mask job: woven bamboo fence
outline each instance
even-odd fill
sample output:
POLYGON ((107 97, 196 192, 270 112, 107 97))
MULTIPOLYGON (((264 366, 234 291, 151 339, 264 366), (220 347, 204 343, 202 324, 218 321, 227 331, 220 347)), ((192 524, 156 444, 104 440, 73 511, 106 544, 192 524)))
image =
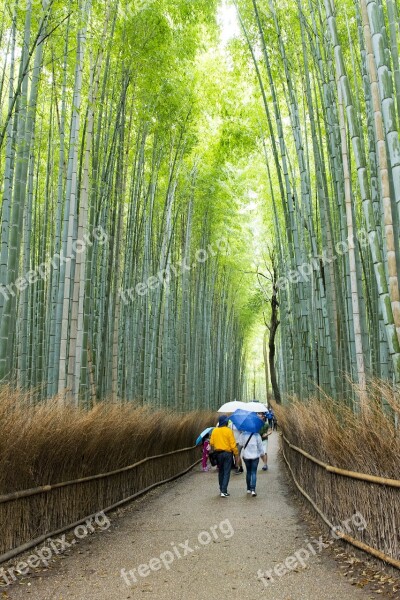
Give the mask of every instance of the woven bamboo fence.
POLYGON ((282 434, 283 446, 283 456, 297 487, 303 496, 310 502, 329 528, 338 527, 337 535, 351 544, 399 569, 400 569, 400 480, 383 478, 336 468, 317 459, 293 444, 282 434), (356 513, 360 513, 367 524, 365 528, 352 527, 348 532, 341 526, 356 513))
POLYGON ((161 484, 170 481, 187 472, 198 462, 198 448, 190 447, 146 458, 132 465, 110 472, 74 480, 12 493, 0 497, 0 526, 2 534, 0 540, 0 563, 5 561, 55 535, 74 527, 96 513, 109 511, 161 484))

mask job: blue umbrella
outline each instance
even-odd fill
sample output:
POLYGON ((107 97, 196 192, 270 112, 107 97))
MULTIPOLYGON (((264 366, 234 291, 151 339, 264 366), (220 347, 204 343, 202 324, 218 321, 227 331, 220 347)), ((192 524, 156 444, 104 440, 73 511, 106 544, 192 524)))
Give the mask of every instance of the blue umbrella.
POLYGON ((254 433, 258 433, 264 424, 264 422, 258 417, 256 413, 247 411, 242 409, 237 409, 230 417, 230 419, 235 426, 236 426, 238 430, 243 431, 254 433))
POLYGON ((208 427, 199 435, 196 441, 196 446, 202 443, 204 437, 214 429, 214 427, 208 427))

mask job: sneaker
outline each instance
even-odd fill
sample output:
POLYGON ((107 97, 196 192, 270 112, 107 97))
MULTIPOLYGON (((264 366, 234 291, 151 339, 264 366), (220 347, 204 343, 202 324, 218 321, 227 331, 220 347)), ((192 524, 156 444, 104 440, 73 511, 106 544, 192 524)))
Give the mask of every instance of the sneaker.
POLYGON ((239 470, 241 469, 237 469, 234 471, 235 475, 238 475, 242 473, 244 471, 239 470))
POLYGON ((262 468, 263 471, 267 471, 268 469, 268 465, 264 465, 262 468))
POLYGON ((228 497, 229 495, 230 494, 226 493, 221 492, 220 495, 220 497, 228 497))
POLYGON ((251 494, 251 490, 247 490, 247 494, 251 494))
POLYGON ((251 492, 251 496, 253 497, 257 496, 257 494, 254 490, 252 491, 251 492))

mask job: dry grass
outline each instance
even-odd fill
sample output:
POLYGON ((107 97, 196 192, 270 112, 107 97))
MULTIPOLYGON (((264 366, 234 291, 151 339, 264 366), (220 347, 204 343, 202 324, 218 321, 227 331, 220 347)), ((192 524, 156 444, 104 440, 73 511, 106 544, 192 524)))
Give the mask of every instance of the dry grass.
POLYGON ((0 392, 0 494, 73 479, 105 472, 129 465, 142 458, 168 452, 193 445, 199 432, 212 421, 212 414, 198 413, 180 415, 127 404, 101 403, 88 412, 73 407, 63 406, 55 400, 35 406, 29 405, 25 397, 3 388, 0 392))
MULTIPOLYGON (((0 391, 0 495, 12 492, 108 472, 134 463, 143 458, 193 446, 200 431, 215 420, 215 415, 208 413, 194 413, 180 415, 127 404, 101 403, 89 411, 63 405, 57 400, 33 406, 29 402, 28 397, 4 387, 0 391)), ((0 505, 0 524, 2 531, 0 554, 29 540, 57 529, 104 508, 150 485, 179 473, 201 457, 199 450, 194 450, 149 462, 135 470, 103 480, 70 486, 48 493, 0 505)))
MULTIPOLYGON (((324 462, 343 469, 394 479, 400 479, 400 431, 395 425, 395 415, 400 416, 400 400, 390 385, 375 380, 369 384, 368 405, 363 414, 356 416, 347 408, 327 398, 320 400, 314 399, 304 403, 295 400, 287 407, 275 406, 279 424, 289 441, 324 462), (385 414, 382 410, 382 400, 392 409, 385 414)), ((285 453, 298 482, 334 525, 339 525, 358 511, 363 515, 368 525, 364 532, 353 531, 349 534, 395 558, 400 559, 400 490, 331 474, 291 449, 285 443, 285 453)))
POLYGON ((288 408, 276 406, 279 423, 291 442, 323 461, 341 468, 397 479, 400 473, 400 430, 396 428, 393 416, 396 412, 400 417, 400 400, 388 384, 376 381, 370 384, 368 409, 360 415, 356 415, 347 407, 334 402, 331 398, 315 399, 305 403, 295 400, 288 408), (382 412, 382 398, 393 409, 392 413, 382 412))

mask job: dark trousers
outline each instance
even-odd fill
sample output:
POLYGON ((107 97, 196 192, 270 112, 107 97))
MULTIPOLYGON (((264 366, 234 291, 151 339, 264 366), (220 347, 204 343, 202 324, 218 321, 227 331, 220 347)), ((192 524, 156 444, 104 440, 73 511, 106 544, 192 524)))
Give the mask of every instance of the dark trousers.
POLYGON ((230 477, 231 468, 232 460, 232 452, 222 451, 217 453, 217 461, 219 472, 218 472, 220 492, 227 493, 227 489, 230 477))
POLYGON ((257 472, 258 465, 259 461, 259 458, 253 459, 249 459, 243 458, 246 465, 246 482, 248 490, 255 491, 256 486, 257 472))

